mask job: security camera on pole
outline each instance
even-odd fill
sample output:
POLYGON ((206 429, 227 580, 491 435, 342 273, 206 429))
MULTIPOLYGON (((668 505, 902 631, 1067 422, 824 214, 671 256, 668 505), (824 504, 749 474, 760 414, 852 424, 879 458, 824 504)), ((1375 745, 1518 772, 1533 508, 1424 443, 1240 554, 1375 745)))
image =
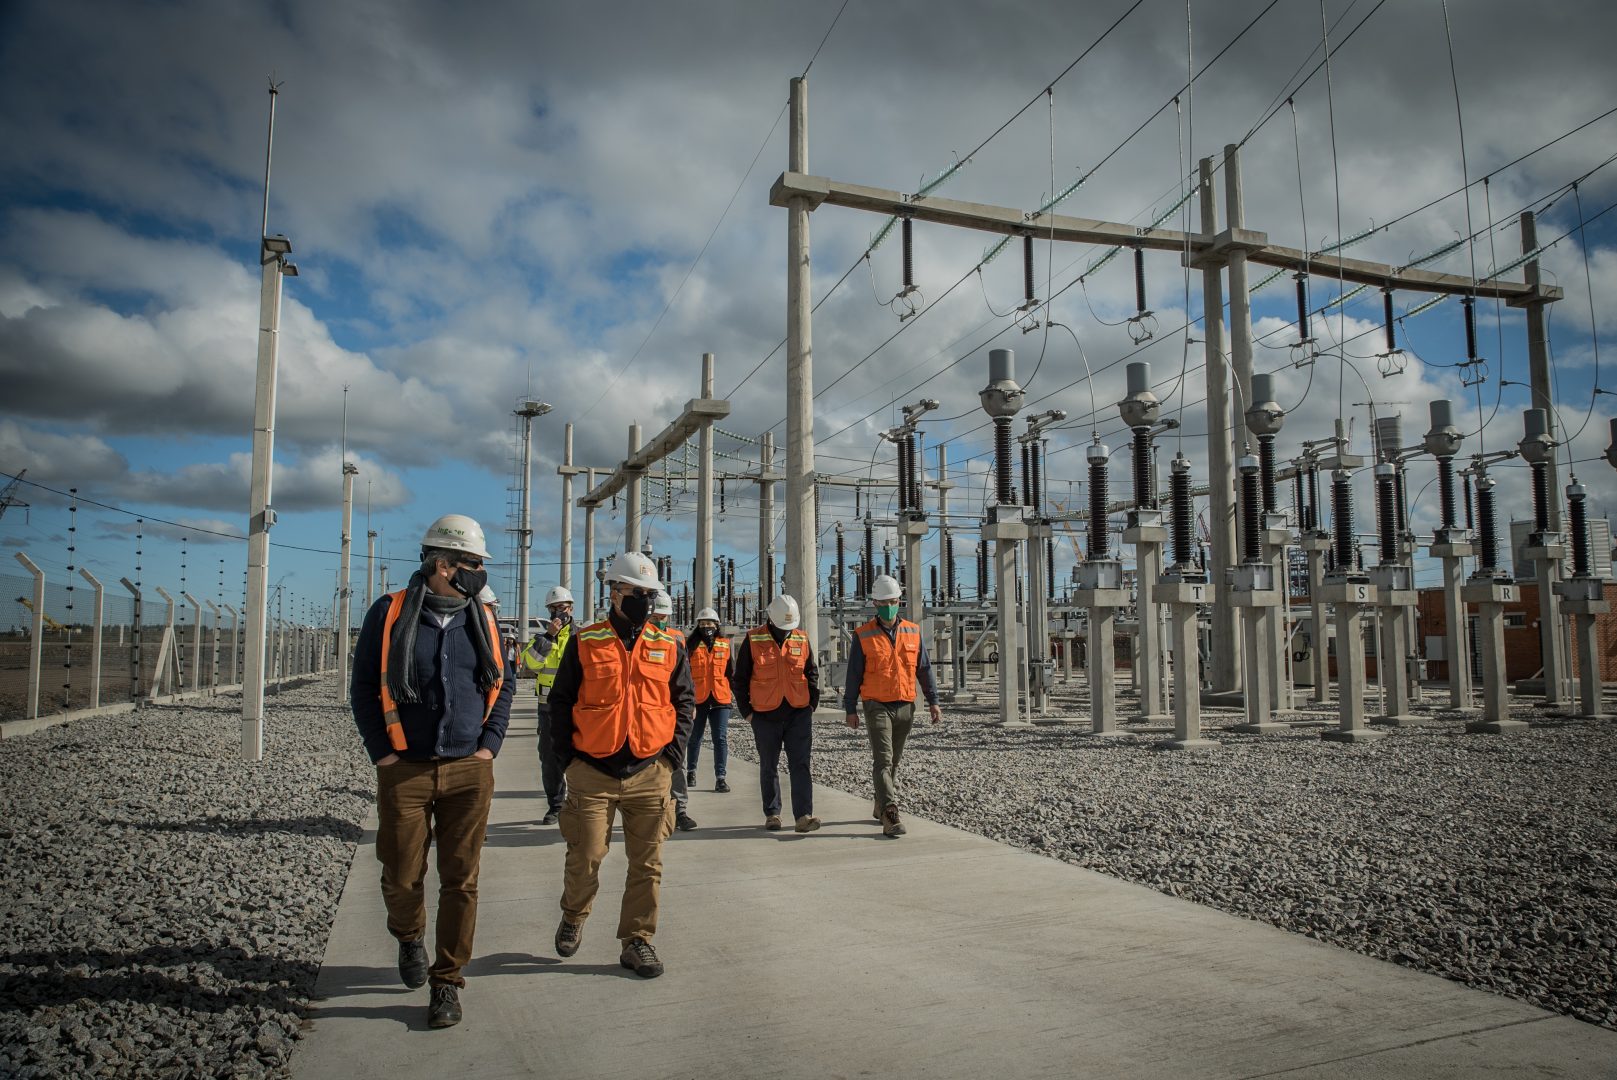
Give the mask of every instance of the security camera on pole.
POLYGON ((1149 725, 1167 720, 1166 686, 1163 677, 1163 627, 1155 592, 1163 567, 1163 548, 1168 536, 1158 504, 1154 437, 1178 427, 1178 420, 1170 419, 1159 422, 1160 402, 1150 388, 1150 366, 1142 361, 1127 365, 1127 396, 1118 405, 1120 415, 1133 434, 1133 455, 1134 509, 1130 511, 1122 541, 1135 545, 1137 572, 1136 607, 1139 645, 1136 669, 1139 674, 1139 712, 1133 720, 1149 725))
POLYGON ((983 409, 993 419, 995 442, 995 503, 989 506, 981 534, 984 540, 994 542, 994 565, 997 596, 996 636, 999 655, 999 726, 1018 728, 1032 726, 1022 715, 1018 695, 1023 673, 1020 627, 1016 599, 1017 548, 1029 535, 1022 507, 1017 504, 1012 477, 1011 422, 1021 407, 1024 392, 1014 379, 1014 353, 1008 349, 993 349, 989 355, 989 383, 979 394, 983 409))

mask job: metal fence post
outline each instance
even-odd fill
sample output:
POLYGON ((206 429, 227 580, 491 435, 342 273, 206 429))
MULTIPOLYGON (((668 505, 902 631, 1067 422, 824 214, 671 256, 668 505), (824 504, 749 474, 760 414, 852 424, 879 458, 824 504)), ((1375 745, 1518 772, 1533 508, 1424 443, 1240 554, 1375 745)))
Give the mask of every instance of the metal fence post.
POLYGON ((142 654, 141 641, 142 594, 140 589, 125 576, 119 581, 133 596, 133 610, 131 632, 130 664, 131 676, 130 702, 138 702, 141 697, 142 654))
POLYGON ((90 708, 94 709, 99 707, 103 642, 104 590, 101 582, 86 569, 80 566, 78 573, 92 587, 94 595, 93 605, 90 688, 90 708))
POLYGON ((33 607, 31 623, 31 638, 27 687, 26 718, 33 719, 39 715, 39 699, 44 619, 44 593, 45 573, 22 552, 17 552, 14 557, 34 576, 33 607))

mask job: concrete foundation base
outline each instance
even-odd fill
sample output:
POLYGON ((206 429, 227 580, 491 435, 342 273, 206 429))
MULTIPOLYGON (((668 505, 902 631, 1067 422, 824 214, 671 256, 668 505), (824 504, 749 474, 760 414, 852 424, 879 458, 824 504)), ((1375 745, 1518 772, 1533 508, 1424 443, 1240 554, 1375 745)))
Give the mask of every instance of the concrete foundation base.
POLYGON ((1426 715, 1406 714, 1372 716, 1368 722, 1374 724, 1392 727, 1409 727, 1420 726, 1430 723, 1432 718, 1426 715))
POLYGON ((1020 720, 1002 721, 992 721, 987 725, 1003 729, 1024 730, 1032 730, 1036 726, 1026 720, 1020 720))
POLYGON ((1292 724, 1285 722, 1259 722, 1257 723, 1244 723, 1233 726, 1230 730, 1241 733, 1268 734, 1280 732, 1289 732, 1292 728, 1292 724))
POLYGON ((1125 722, 1138 725, 1171 725, 1173 718, 1171 714, 1141 713, 1129 717, 1125 722))
POLYGON ((1321 738, 1325 740, 1346 743, 1360 743, 1371 742, 1386 737, 1386 733, 1362 728, 1344 729, 1337 728, 1321 732, 1321 738))
POLYGON ((1527 722, 1512 720, 1477 720, 1466 723, 1466 733, 1501 734, 1528 730, 1530 726, 1527 722))
POLYGON ((1078 716, 1062 716, 1036 715, 1033 719, 1032 726, 1038 727, 1043 726, 1060 726, 1084 723, 1087 718, 1078 716))
POLYGON ((1156 744, 1156 748, 1161 750, 1184 751, 1209 751, 1217 749, 1220 745, 1217 741, 1199 738, 1191 739, 1173 739, 1160 742, 1156 744))
POLYGON ((1204 706, 1236 708, 1244 708, 1246 698, 1242 691, 1209 691, 1201 692, 1200 700, 1204 706))

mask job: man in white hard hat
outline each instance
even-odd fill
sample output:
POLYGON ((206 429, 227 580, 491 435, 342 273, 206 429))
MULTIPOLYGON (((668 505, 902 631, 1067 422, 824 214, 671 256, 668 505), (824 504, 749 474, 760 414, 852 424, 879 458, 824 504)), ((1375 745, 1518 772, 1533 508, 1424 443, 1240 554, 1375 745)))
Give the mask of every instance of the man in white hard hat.
POLYGON ((715 792, 727 793, 731 790, 726 778, 728 750, 728 725, 733 695, 734 663, 730 640, 720 634, 720 621, 717 611, 710 607, 697 612, 695 628, 688 645, 696 702, 695 718, 685 766, 687 786, 696 784, 696 772, 704 730, 712 732, 715 792))
MULTIPOLYGON (((683 767, 676 770, 671 782, 671 792, 675 802, 675 828, 681 831, 692 831, 699 825, 689 813, 688 786, 686 782, 686 771, 683 767)), ((686 647, 688 656, 688 646, 682 631, 669 625, 674 609, 671 595, 665 590, 659 590, 654 596, 650 621, 657 627, 673 635, 686 647)))
POLYGON ((906 833, 899 816, 897 774, 904 747, 912 727, 917 682, 927 703, 932 724, 939 723, 941 715, 929 659, 918 625, 898 616, 902 591, 897 579, 885 574, 874 577, 869 594, 876 616, 855 631, 850 649, 844 698, 847 725, 855 730, 860 722, 858 703, 863 697, 866 728, 873 755, 874 816, 882 823, 884 836, 895 838, 906 833))
POLYGON ((569 791, 560 816, 560 829, 567 843, 561 921, 554 940, 558 954, 566 958, 577 953, 598 887, 599 866, 606 856, 614 813, 622 814, 628 871, 617 932, 622 948, 620 964, 649 979, 665 970, 651 943, 657 928, 663 844, 674 824, 674 807, 670 792, 673 774, 682 768, 694 710, 689 663, 681 639, 650 622, 654 597, 661 587, 653 561, 635 551, 616 555, 605 577, 611 591, 608 618, 578 630, 566 646, 548 699, 557 756, 564 767, 569 791))
POLYGON ((738 651, 733 688, 738 715, 751 719, 758 752, 766 830, 780 830, 782 801, 777 767, 782 748, 786 749, 795 832, 806 833, 819 829, 821 822, 813 813, 813 790, 811 772, 812 714, 819 700, 815 659, 806 634, 799 628, 800 610, 795 598, 781 593, 768 604, 766 623, 747 632, 747 647, 738 651))
POLYGON ((513 680, 502 661, 495 615, 478 598, 486 585, 484 533, 476 521, 463 515, 447 515, 434 522, 422 539, 421 562, 405 589, 380 597, 367 613, 357 641, 351 683, 352 710, 365 749, 377 767, 377 849, 389 932, 399 941, 400 978, 412 989, 431 981, 428 1025, 447 1028, 461 1020, 462 969, 472 956, 480 857, 494 786, 493 763, 508 725, 513 680), (423 886, 428 848, 436 843, 439 883, 435 957, 429 969, 425 944, 426 912, 423 886))
MULTIPOLYGON (((546 800, 546 810, 540 825, 556 825, 566 792, 565 780, 555 753, 552 726, 547 699, 554 682, 561 658, 572 633, 573 596, 567 588, 557 584, 546 593, 545 604, 550 618, 544 630, 523 649, 521 658, 526 668, 535 673, 534 682, 537 699, 537 740, 542 787, 546 800)), ((525 633, 526 628, 519 628, 519 633, 525 633)))

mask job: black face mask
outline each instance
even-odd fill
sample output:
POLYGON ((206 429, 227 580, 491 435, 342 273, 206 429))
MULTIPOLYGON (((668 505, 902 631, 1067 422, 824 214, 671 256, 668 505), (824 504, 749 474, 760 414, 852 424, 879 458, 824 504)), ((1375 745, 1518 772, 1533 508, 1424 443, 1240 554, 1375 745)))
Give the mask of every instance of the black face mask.
POLYGON ((469 598, 477 596, 487 584, 487 572, 483 570, 470 570, 464 567, 457 567, 450 581, 451 586, 459 593, 469 598))
POLYGON ((639 625, 644 623, 650 615, 653 599, 651 595, 642 595, 628 594, 623 596, 620 602, 620 614, 633 625, 639 625))
POLYGON ((572 621, 572 615, 569 613, 559 613, 553 614, 552 618, 559 621, 564 626, 569 625, 572 621))
POLYGON ((700 627, 696 629, 695 634, 699 641, 710 645, 714 640, 716 636, 716 630, 711 627, 700 627))

